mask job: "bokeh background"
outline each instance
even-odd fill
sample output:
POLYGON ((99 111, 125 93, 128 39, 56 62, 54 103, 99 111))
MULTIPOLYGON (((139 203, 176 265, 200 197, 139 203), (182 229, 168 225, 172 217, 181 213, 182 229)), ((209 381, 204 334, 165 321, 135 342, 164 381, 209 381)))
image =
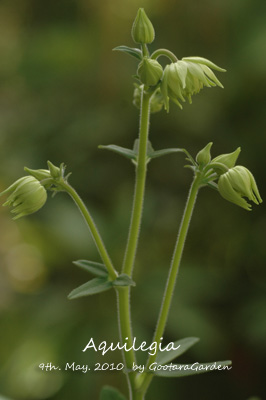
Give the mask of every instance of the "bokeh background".
MULTIPOLYGON (((103 0, 98 2, 90 0, 1 0, 0 8, 0 191, 24 174, 22 167, 45 168, 48 159, 57 165, 63 161, 72 173, 70 181, 88 205, 116 265, 121 266, 128 229, 134 182, 133 164, 115 154, 96 148, 100 144, 115 144, 131 148, 138 132, 138 110, 132 105, 133 79, 137 65, 135 60, 121 53, 112 52, 113 47, 124 44, 134 46, 129 33, 138 7, 144 7, 156 28, 156 41, 150 48, 167 47, 179 57, 198 55, 208 58, 227 69, 227 74, 218 74, 226 89, 205 89, 180 111, 173 103, 168 115, 164 111, 152 116, 150 138, 155 149, 170 147, 185 147, 194 155, 209 142, 213 140, 213 155, 230 152, 240 145, 243 149, 238 162, 254 172, 263 198, 265 198, 266 51, 266 3, 262 0, 185 0, 103 0)), ((104 340, 117 342, 116 301, 113 292, 73 301, 66 300, 70 291, 90 278, 71 263, 78 258, 100 261, 92 240, 78 211, 67 195, 57 194, 38 214, 13 222, 7 209, 0 209, 0 394, 8 400, 37 400, 98 399, 102 384, 111 384, 127 394, 124 374, 107 372, 89 373, 40 372, 37 366, 41 363, 52 362, 57 366, 68 362, 93 366, 96 362, 121 362, 119 351, 103 357, 94 351, 83 353, 83 349, 92 336, 97 344, 104 340)), ((265 241, 266 219, 264 203, 249 213, 225 201, 214 191, 206 189, 200 192, 187 242, 167 329, 164 338, 166 343, 188 336, 200 337, 201 341, 179 360, 186 363, 233 359, 233 369, 229 372, 219 372, 180 379, 155 379, 146 399, 162 399, 247 400, 254 396, 265 400, 266 312, 266 250, 265 241)), ((137 285, 132 292, 133 321, 134 333, 138 340, 151 340, 176 236, 192 175, 189 170, 183 168, 184 156, 177 154, 154 160, 149 165, 143 224, 134 277, 137 285)))

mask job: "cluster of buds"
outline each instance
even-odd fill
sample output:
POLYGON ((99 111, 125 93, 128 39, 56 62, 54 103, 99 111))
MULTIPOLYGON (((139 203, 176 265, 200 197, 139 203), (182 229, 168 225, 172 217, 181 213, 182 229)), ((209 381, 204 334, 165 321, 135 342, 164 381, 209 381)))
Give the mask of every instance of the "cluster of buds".
POLYGON ((60 186, 60 182, 64 181, 68 178, 63 176, 65 168, 63 164, 58 168, 48 161, 48 169, 43 169, 33 170, 25 167, 25 170, 29 175, 19 179, 10 186, 4 191, 0 195, 9 194, 7 201, 2 206, 10 206, 14 208, 10 211, 16 215, 12 219, 17 219, 27 215, 33 214, 42 208, 46 202, 47 198, 47 190, 58 191, 62 190, 60 186))
POLYGON ((245 198, 259 205, 262 201, 255 179, 253 175, 245 166, 235 165, 241 149, 237 148, 234 152, 218 156, 211 160, 211 154, 210 152, 212 144, 211 142, 197 154, 196 159, 197 165, 203 176, 203 182, 205 178, 205 183, 209 183, 218 178, 218 183, 217 188, 222 197, 231 202, 247 210, 251 210, 251 206, 245 198))
MULTIPOLYGON (((153 42, 155 35, 154 27, 145 12, 143 8, 139 8, 132 29, 132 37, 135 43, 140 44, 142 50, 126 47, 128 46, 121 46, 115 49, 128 53, 139 59, 139 64, 137 70, 137 77, 144 89, 146 90, 159 92, 163 103, 166 110, 169 111, 169 99, 182 108, 181 102, 185 102, 187 98, 191 104, 193 95, 198 93, 204 87, 223 86, 212 70, 223 72, 226 71, 205 58, 199 57, 186 57, 179 61, 174 54, 168 50, 164 49, 157 50, 150 56, 147 45, 153 42), (172 62, 164 67, 159 63, 158 58, 165 55, 172 62)), ((160 111, 162 107, 157 107, 156 111, 160 111)), ((137 94, 135 90, 134 96, 137 94)), ((134 104, 136 104, 134 97, 134 104)))

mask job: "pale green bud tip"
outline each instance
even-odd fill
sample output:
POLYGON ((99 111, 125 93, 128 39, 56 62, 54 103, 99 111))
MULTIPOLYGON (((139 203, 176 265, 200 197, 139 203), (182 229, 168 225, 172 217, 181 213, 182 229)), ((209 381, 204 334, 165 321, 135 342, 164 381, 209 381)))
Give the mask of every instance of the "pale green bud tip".
POLYGON ((213 142, 209 142, 201 151, 199 151, 196 157, 196 160, 199 165, 206 165, 211 161, 211 157, 210 150, 213 144, 213 142))
POLYGON ((145 56, 139 65, 138 70, 137 72, 142 83, 149 86, 154 86, 159 82, 162 77, 163 73, 163 69, 161 65, 160 65, 158 61, 150 59, 146 57, 145 56))
POLYGON ((252 174, 248 169, 242 166, 235 166, 220 176, 218 183, 218 189, 221 195, 227 200, 234 203, 247 210, 251 210, 251 206, 244 198, 244 197, 258 205, 262 200, 257 187, 254 176, 252 174))
POLYGON ((143 8, 140 8, 137 13, 137 15, 133 24, 132 29, 132 36, 133 40, 137 43, 143 44, 147 44, 152 43, 155 37, 155 32, 152 24, 145 12, 143 8))
POLYGON ((235 165, 239 155, 241 151, 241 149, 239 146, 234 152, 226 154, 223 154, 214 158, 212 161, 216 163, 217 162, 223 164, 228 168, 233 168, 235 165))
POLYGON ((44 187, 40 184, 39 180, 32 176, 26 176, 18 180, 3 192, 0 195, 0 196, 7 193, 11 193, 10 194, 7 200, 2 206, 9 206, 14 207, 11 212, 17 215, 12 219, 17 219, 24 216, 34 213, 40 209, 45 203, 47 199, 47 193, 44 187))

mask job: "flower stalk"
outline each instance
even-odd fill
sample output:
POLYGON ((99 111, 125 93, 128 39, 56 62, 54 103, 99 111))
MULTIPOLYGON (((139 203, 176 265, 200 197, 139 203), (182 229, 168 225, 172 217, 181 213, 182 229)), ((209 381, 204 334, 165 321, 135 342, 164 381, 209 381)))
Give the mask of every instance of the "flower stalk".
POLYGON ((116 279, 117 275, 118 275, 113 265, 109 255, 106 249, 102 239, 94 222, 88 210, 80 197, 73 187, 64 181, 59 184, 72 198, 76 204, 84 218, 88 226, 93 238, 101 258, 107 269, 109 274, 109 278, 112 280, 116 279))
MULTIPOLYGON (((166 285, 160 312, 154 336, 153 341, 159 344, 160 339, 163 335, 167 321, 175 286, 185 242, 187 235, 190 222, 194 208, 198 192, 201 182, 201 174, 196 174, 190 189, 180 228, 178 235, 172 260, 166 285)), ((145 393, 154 375, 145 373, 142 378, 141 390, 145 393)), ((150 365, 156 360, 157 354, 149 356, 146 366, 146 370, 148 370, 150 365)))

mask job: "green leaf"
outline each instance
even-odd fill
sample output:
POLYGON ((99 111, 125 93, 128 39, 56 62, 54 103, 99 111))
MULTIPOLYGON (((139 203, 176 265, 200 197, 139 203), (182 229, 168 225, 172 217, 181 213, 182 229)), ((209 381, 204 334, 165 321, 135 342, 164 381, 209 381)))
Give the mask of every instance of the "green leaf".
POLYGON ((118 51, 123 52, 130 55, 139 60, 143 59, 142 58, 142 54, 141 50, 137 48, 133 48, 126 46, 122 46, 124 45, 120 46, 119 46, 113 49, 113 51, 118 51))
POLYGON ((91 280, 80 286, 72 291, 68 296, 69 299, 74 299, 99 293, 108 290, 113 287, 112 286, 112 282, 107 280, 107 278, 95 278, 91 280))
POLYGON ((135 286, 135 282, 131 279, 131 277, 126 274, 121 274, 113 281, 112 282, 113 286, 135 286))
POLYGON ((149 155, 150 158, 155 158, 170 154, 179 152, 183 152, 184 154, 184 149, 176 148, 168 148, 166 149, 165 149, 154 151, 151 153, 149 155))
POLYGON ((167 350, 158 353, 156 361, 159 364, 165 364, 173 360, 178 357, 184 353, 191 347, 196 344, 199 340, 199 338, 193 337, 188 337, 174 342, 174 346, 175 348, 179 346, 180 347, 176 350, 172 350, 168 351, 167 350))
POLYGON ((106 277, 108 276, 108 272, 107 269, 104 264, 87 260, 76 260, 78 261, 74 261, 73 264, 85 270, 86 271, 91 273, 99 277, 106 277))
MULTIPOLYGON (((183 364, 173 364, 162 366, 162 368, 169 368, 164 370, 162 369, 153 372, 155 376, 164 377, 181 377, 199 374, 203 373, 210 372, 217 370, 227 370, 231 368, 232 361, 216 361, 218 362, 205 363, 183 364)), ((159 369, 160 364, 155 366, 159 369)))
MULTIPOLYGON (((152 157, 151 155, 154 153, 154 150, 150 141, 148 141, 147 144, 147 153, 146 158, 148 163, 152 157)), ((139 139, 134 140, 133 151, 135 155, 136 158, 136 160, 139 152, 139 139)))
POLYGON ((127 158, 132 160, 136 160, 136 155, 134 151, 130 149, 125 148, 115 145, 99 145, 101 146, 97 146, 101 149, 105 149, 110 150, 119 154, 127 158))
POLYGON ((126 400, 126 398, 116 389, 110 386, 104 386, 102 390, 101 391, 100 396, 100 400, 126 400))

